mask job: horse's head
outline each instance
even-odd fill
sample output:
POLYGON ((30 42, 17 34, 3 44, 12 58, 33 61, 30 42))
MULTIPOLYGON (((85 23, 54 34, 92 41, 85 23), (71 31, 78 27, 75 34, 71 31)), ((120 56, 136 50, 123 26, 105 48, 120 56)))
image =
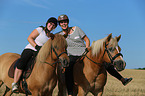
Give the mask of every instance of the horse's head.
POLYGON ((65 36, 63 36, 59 34, 55 34, 53 37, 52 42, 51 49, 52 47, 52 56, 53 60, 57 60, 60 62, 59 65, 60 63, 62 68, 68 67, 69 63, 69 56, 68 58, 66 50, 67 46, 67 42, 64 37, 65 36))
POLYGON ((52 38, 48 40, 42 47, 39 52, 37 57, 37 61, 39 61, 43 63, 46 63, 54 67, 56 64, 62 64, 60 65, 64 68, 68 66, 69 62, 69 56, 68 58, 66 50, 67 46, 67 42, 63 35, 57 34, 53 35, 55 34, 51 34, 50 37, 52 38))
POLYGON ((117 36, 119 37, 112 38, 112 33, 107 36, 105 41, 103 45, 104 45, 104 50, 103 57, 105 62, 109 64, 112 63, 118 71, 121 71, 125 69, 126 63, 123 59, 123 55, 120 53, 121 49, 118 44, 119 41, 121 37, 121 35, 117 36))

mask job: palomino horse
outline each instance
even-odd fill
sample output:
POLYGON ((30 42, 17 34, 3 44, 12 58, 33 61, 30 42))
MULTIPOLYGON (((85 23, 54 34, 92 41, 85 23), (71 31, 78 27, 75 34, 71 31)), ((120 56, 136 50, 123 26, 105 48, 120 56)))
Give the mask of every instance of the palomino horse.
MULTIPOLYGON (((122 57, 122 55, 119 50, 120 50, 120 48, 118 44, 118 42, 120 39, 121 35, 117 37, 113 38, 112 37, 112 33, 106 37, 102 39, 95 41, 94 40, 90 48, 83 54, 81 59, 77 61, 73 68, 74 82, 74 96, 85 96, 90 92, 95 96, 102 96, 104 87, 106 83, 107 79, 107 74, 105 69, 104 62, 106 62, 108 64, 113 64, 116 66, 120 65, 124 67, 118 67, 119 70, 123 70, 124 69, 126 64, 122 57)), ((60 89, 59 94, 61 94, 61 96, 66 96, 66 92, 64 90, 60 90, 62 89, 61 87, 63 86, 59 86, 60 89)), ((59 82, 59 85, 61 85, 61 82, 59 82)))
MULTIPOLYGON (((30 76, 26 81, 27 81, 28 88, 32 94, 32 96, 52 96, 53 89, 55 88, 57 82, 56 69, 57 64, 60 62, 61 66, 64 67, 68 66, 69 59, 66 52, 67 44, 66 40, 65 39, 62 35, 56 33, 53 39, 49 39, 43 46, 39 52, 36 58, 36 62, 33 70, 30 76)), ((14 78, 9 78, 8 73, 8 71, 12 63, 19 58, 20 58, 20 55, 15 53, 6 53, 0 56, 0 83, 4 83, 6 85, 7 89, 8 92, 5 92, 6 95, 11 95, 12 93, 10 90, 12 85, 13 79, 14 78), (9 91, 8 89, 9 87, 9 91)))

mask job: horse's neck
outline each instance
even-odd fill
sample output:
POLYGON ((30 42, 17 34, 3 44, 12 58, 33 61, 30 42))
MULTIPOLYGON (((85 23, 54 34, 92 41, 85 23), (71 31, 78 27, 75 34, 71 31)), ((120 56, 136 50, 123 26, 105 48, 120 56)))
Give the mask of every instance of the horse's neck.
POLYGON ((90 50, 87 55, 88 58, 85 58, 84 65, 86 67, 87 70, 90 70, 92 72, 96 74, 99 72, 100 69, 102 68, 102 62, 100 57, 97 57, 97 56, 92 56, 92 51, 90 50), (89 58, 89 59, 88 59, 89 58))
POLYGON ((102 59, 103 53, 101 52, 96 55, 93 56, 92 54, 92 50, 90 50, 87 55, 91 60, 99 64, 103 62, 102 59))
POLYGON ((49 74, 54 74, 54 73, 56 69, 56 64, 53 64, 54 61, 51 59, 51 56, 47 56, 49 57, 44 61, 37 61, 34 67, 34 71, 36 75, 37 72, 39 74, 46 73, 46 75, 49 74))

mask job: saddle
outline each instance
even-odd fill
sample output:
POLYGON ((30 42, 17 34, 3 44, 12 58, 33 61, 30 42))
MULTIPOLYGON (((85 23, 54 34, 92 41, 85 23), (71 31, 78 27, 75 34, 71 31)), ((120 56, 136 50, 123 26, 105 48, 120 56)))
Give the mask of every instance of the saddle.
MULTIPOLYGON (((29 61, 26 67, 23 71, 22 77, 27 79, 30 75, 33 69, 35 62, 35 57, 32 57, 29 61)), ((11 78, 14 78, 14 73, 16 66, 16 62, 18 62, 20 60, 18 59, 14 61, 10 67, 8 72, 8 76, 11 78)))
MULTIPOLYGON (((27 64, 26 68, 24 69, 21 77, 19 81, 19 85, 20 85, 19 89, 21 89, 18 91, 23 92, 26 94, 31 95, 31 92, 28 90, 27 85, 26 79, 28 79, 31 74, 32 71, 35 64, 35 56, 32 56, 32 57, 27 64)), ((14 73, 16 66, 17 62, 20 60, 18 59, 14 61, 10 67, 8 72, 8 76, 11 78, 14 78, 14 73)))

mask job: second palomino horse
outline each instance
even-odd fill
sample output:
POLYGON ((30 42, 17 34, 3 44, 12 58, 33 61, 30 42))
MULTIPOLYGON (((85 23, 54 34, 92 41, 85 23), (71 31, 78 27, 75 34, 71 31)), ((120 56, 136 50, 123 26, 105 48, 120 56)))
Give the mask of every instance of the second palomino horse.
MULTIPOLYGON (((102 96, 104 87, 106 83, 107 79, 107 75, 106 70, 104 64, 105 63, 109 64, 113 64, 117 67, 118 70, 122 70, 124 69, 126 64, 122 57, 122 55, 119 50, 120 50, 118 43, 120 39, 121 35, 117 37, 113 38, 112 39, 112 34, 109 34, 108 36, 104 38, 93 42, 90 48, 87 49, 89 50, 85 52, 82 57, 83 58, 81 61, 81 59, 77 61, 73 68, 74 78, 74 85, 75 83, 74 90, 74 96, 85 96, 90 92, 95 96, 102 96)), ((63 86, 60 85, 65 83, 60 82, 62 81, 60 79, 59 86, 60 90, 59 92, 59 96, 66 96, 66 92, 65 90, 61 90, 63 86)))

